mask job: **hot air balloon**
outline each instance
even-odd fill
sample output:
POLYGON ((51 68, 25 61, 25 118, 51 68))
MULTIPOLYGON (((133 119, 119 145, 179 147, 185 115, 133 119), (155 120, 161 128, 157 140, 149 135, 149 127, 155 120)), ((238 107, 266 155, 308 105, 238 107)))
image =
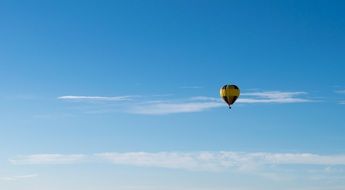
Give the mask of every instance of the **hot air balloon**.
POLYGON ((227 103, 230 109, 231 109, 231 105, 236 101, 240 94, 240 90, 237 86, 232 84, 227 84, 229 85, 224 85, 220 90, 220 95, 223 100, 227 103))

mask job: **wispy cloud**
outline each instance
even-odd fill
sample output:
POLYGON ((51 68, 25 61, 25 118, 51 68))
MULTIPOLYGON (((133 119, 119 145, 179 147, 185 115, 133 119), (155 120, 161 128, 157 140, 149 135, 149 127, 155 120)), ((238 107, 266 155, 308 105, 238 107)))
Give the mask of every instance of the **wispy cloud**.
MULTIPOLYGON (((104 108, 104 103, 99 108, 95 107, 91 107, 96 110, 88 110, 88 113, 103 113, 104 109, 108 112, 112 110, 121 111, 134 114, 157 115, 161 115, 181 113, 199 112, 225 106, 224 102, 218 97, 213 97, 199 96, 182 99, 175 99, 170 96, 166 97, 156 96, 141 96, 135 99, 135 98, 140 96, 119 96, 114 97, 94 96, 62 96, 57 99, 65 100, 69 100, 93 102, 115 102, 113 103, 107 103, 108 106, 104 108), (137 101, 128 101, 134 99, 137 101), (122 101, 122 104, 117 103, 122 101)), ((304 92, 293 92, 271 91, 258 92, 242 93, 236 103, 250 104, 265 103, 298 103, 315 102, 315 100, 306 97, 308 93, 304 92)))
POLYGON ((42 165, 71 164, 81 163, 88 161, 87 163, 97 162, 101 162, 119 165, 126 165, 140 167, 154 167, 172 169, 179 169, 193 171, 249 171, 254 171, 260 168, 283 165, 314 165, 325 166, 340 165, 345 166, 345 155, 322 155, 307 153, 273 153, 257 152, 251 153, 224 151, 215 152, 209 151, 205 151, 201 152, 124 152, 126 153, 114 152, 98 153, 90 155, 83 155, 75 154, 71 155, 53 154, 40 154, 24 156, 20 156, 14 159, 10 159, 10 163, 18 165, 42 165))
POLYGON ((265 92, 260 92, 242 93, 240 98, 238 99, 238 103, 300 103, 309 102, 313 102, 316 100, 309 99, 302 96, 304 96, 308 94, 305 92, 292 92, 272 91, 263 91, 265 92))
MULTIPOLYGON (((345 90, 336 90, 335 93, 343 95, 345 94, 345 90)), ((344 105, 345 105, 345 100, 342 100, 337 103, 344 105)))
MULTIPOLYGON (((170 114, 175 113, 198 112, 220 107, 224 107, 224 103, 219 98, 200 96, 192 97, 186 100, 182 101, 155 102, 145 103, 136 105, 130 108, 128 112, 138 114, 159 115, 170 114)), ((266 91, 262 92, 242 93, 236 103, 252 104, 263 103, 299 103, 314 102, 315 100, 310 99, 303 97, 308 94, 305 92, 292 92, 270 91, 266 91)))
POLYGON ((129 113, 135 114, 158 115, 170 114, 177 113, 198 112, 222 106, 224 105, 219 99, 203 97, 194 97, 182 100, 166 99, 166 98, 171 96, 161 96, 156 95, 152 96, 149 96, 138 99, 139 96, 124 96, 115 97, 93 96, 62 96, 57 99, 64 100, 69 100, 91 102, 116 102, 114 103, 109 103, 105 108, 103 103, 98 107, 94 106, 88 109, 95 109, 93 110, 88 110, 88 113, 104 113, 103 110, 105 110, 108 112, 112 110, 115 111, 123 111, 129 113), (135 102, 129 101, 134 99, 134 97, 137 98, 135 102), (125 104, 115 104, 120 101, 125 104))
POLYGON ((114 164, 120 164, 150 167, 158 167, 174 169, 181 169, 197 171, 217 171, 230 170, 232 169, 244 171, 251 170, 267 165, 341 165, 345 165, 345 155, 321 155, 306 153, 242 153, 221 151, 223 152, 193 152, 189 153, 173 152, 165 152, 151 153, 143 152, 121 153, 107 153, 95 154, 99 157, 110 161, 114 164))
POLYGON ((345 90, 336 90, 335 93, 344 94, 345 94, 345 90))
POLYGON ((110 161, 112 164, 123 165, 130 165, 144 167, 157 167, 173 169, 195 170, 213 171, 220 170, 223 164, 221 162, 217 162, 214 154, 206 152, 198 153, 189 153, 167 152, 150 153, 146 152, 131 152, 127 153, 104 153, 96 154, 97 157, 110 161))
POLYGON ((22 175, 14 176, 4 177, 0 177, 0 180, 7 181, 16 181, 26 179, 34 178, 38 176, 37 174, 30 174, 26 175, 22 175))
POLYGON ((134 96, 75 96, 69 95, 71 96, 62 96, 58 97, 58 99, 62 100, 66 100, 83 101, 127 101, 132 100, 134 96))
POLYGON ((73 164, 82 162, 88 159, 88 156, 80 154, 73 154, 69 155, 59 154, 33 154, 35 155, 19 156, 14 159, 10 159, 9 162, 15 165, 28 165, 47 164, 73 164))
POLYGON ((127 110, 130 113, 140 114, 155 115, 160 115, 178 113, 197 112, 204 111, 209 109, 216 108, 221 106, 225 106, 220 102, 210 101, 193 101, 189 102, 160 102, 146 103, 138 105, 133 106, 127 110))

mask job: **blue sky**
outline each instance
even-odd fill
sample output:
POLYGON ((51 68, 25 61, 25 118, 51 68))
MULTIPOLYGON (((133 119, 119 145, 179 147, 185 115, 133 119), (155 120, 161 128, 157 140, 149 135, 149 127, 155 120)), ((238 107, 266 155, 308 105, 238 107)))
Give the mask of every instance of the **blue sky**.
POLYGON ((340 1, 225 1, 187 0, 165 1, 161 0, 99 1, 34 1, 0 0, 0 188, 10 190, 53 190, 57 189, 76 190, 102 189, 107 190, 232 190, 336 190, 345 189, 345 132, 344 128, 345 94, 345 54, 345 3, 340 1), (231 83, 240 86, 241 96, 230 111, 219 97, 219 89, 222 85, 231 83))

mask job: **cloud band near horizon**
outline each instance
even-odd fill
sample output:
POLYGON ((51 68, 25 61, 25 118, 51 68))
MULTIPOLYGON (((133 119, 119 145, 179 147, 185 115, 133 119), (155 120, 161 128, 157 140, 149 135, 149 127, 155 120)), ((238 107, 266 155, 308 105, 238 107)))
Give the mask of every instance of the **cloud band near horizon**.
POLYGON ((125 165, 139 167, 153 167, 171 169, 178 169, 194 171, 216 171, 239 170, 249 170, 261 167, 277 165, 310 165, 329 166, 340 165, 345 166, 345 154, 331 155, 323 155, 308 153, 276 153, 258 152, 250 153, 226 151, 220 151, 216 152, 212 151, 204 151, 200 152, 122 152, 109 152, 90 154, 38 154, 19 156, 9 160, 10 163, 16 165, 59 165, 63 164, 98 163, 105 163, 117 165, 125 165))

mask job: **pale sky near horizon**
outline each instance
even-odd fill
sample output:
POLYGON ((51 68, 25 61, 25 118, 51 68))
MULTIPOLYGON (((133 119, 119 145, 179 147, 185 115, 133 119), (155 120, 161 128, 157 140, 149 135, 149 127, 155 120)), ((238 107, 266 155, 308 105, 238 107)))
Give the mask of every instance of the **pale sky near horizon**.
POLYGON ((254 0, 235 1, 215 0, 154 0, 86 1, 0 0, 0 189, 15 190, 209 190, 345 190, 345 53, 345 2, 333 0, 258 1, 254 0), (241 88, 241 95, 230 111, 219 96, 219 89, 225 84, 235 84, 241 88))

